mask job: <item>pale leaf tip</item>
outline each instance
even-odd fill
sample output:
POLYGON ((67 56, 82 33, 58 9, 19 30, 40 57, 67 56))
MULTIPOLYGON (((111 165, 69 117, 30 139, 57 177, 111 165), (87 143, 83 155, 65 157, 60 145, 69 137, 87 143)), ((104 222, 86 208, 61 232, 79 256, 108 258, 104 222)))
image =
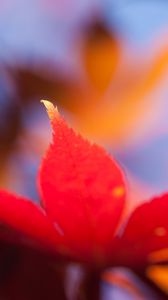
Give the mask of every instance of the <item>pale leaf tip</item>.
POLYGON ((47 111, 49 117, 51 121, 56 117, 58 118, 59 115, 57 107, 54 106, 53 103, 47 100, 42 100, 39 102, 43 103, 47 111))

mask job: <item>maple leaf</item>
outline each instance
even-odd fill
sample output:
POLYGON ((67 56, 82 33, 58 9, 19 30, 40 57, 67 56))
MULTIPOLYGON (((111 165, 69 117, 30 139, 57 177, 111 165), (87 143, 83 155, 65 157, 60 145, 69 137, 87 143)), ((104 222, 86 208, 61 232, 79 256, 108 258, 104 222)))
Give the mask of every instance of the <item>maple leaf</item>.
POLYGON ((115 161, 109 156, 103 148, 86 140, 69 127, 52 103, 44 100, 43 102, 46 106, 53 130, 53 140, 47 151, 40 167, 39 176, 39 183, 41 199, 41 207, 34 204, 29 200, 17 196, 4 191, 0 191, 0 220, 3 225, 0 235, 1 239, 44 249, 50 253, 65 257, 82 263, 86 263, 95 267, 103 267, 109 265, 121 265, 133 268, 144 268, 158 258, 158 251, 164 250, 163 257, 167 260, 166 252, 168 241, 167 235, 168 225, 167 219, 168 201, 167 194, 137 207, 127 219, 127 224, 121 234, 118 230, 125 206, 126 188, 122 171, 115 161))

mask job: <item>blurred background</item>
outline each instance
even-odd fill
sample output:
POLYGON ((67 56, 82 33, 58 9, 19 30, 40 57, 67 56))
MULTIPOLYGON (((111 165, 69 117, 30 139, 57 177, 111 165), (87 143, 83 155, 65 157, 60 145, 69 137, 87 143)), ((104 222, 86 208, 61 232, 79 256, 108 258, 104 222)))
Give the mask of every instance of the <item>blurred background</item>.
MULTIPOLYGON (((39 201, 36 185, 36 179, 40 162, 51 138, 51 131, 48 118, 44 109, 40 103, 40 99, 48 99, 57 105, 59 109, 73 127, 91 140, 103 145, 117 160, 122 166, 127 178, 128 194, 132 207, 154 195, 162 193, 168 190, 168 41, 168 2, 163 0, 134 1, 128 0, 24 0, 1 0, 0 11, 0 164, 0 186, 39 201)), ((113 293, 118 293, 114 288, 113 293)))

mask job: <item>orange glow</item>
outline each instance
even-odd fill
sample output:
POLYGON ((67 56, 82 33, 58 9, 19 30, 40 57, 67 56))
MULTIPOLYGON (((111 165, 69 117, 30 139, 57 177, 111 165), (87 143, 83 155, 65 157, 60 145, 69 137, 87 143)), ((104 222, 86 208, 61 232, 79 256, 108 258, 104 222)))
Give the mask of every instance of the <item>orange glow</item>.
POLYGON ((96 89, 99 92, 103 92, 108 86, 112 79, 113 75, 116 70, 119 58, 120 47, 116 37, 112 34, 101 24, 97 23, 98 24, 93 24, 92 28, 89 31, 83 44, 82 55, 83 63, 88 77, 89 85, 96 89))
POLYGON ((156 251, 153 252, 149 254, 148 259, 149 262, 152 263, 158 263, 166 261, 168 261, 168 248, 166 248, 156 251))
MULTIPOLYGON (((122 82, 117 83, 114 79, 113 86, 120 83, 117 91, 111 91, 105 98, 88 91, 87 96, 90 101, 87 106, 87 101, 81 101, 80 104, 81 112, 79 118, 79 123, 80 129, 84 134, 102 138, 103 140, 110 139, 110 141, 118 143, 129 134, 129 135, 134 132, 134 124, 141 119, 143 114, 149 110, 151 110, 152 100, 146 99, 152 91, 156 89, 159 84, 162 77, 168 68, 168 49, 165 45, 160 51, 160 53, 156 56, 154 61, 150 67, 145 67, 137 77, 137 81, 135 80, 134 75, 130 73, 130 70, 121 70, 120 78, 123 78, 124 73, 126 73, 131 82, 128 87, 123 85, 122 82), (97 101, 95 100, 97 96, 97 101)), ((99 74, 97 70, 94 71, 99 74)))
POLYGON ((157 285, 166 293, 168 294, 168 266, 151 266, 150 268, 149 266, 146 272, 147 276, 157 285))

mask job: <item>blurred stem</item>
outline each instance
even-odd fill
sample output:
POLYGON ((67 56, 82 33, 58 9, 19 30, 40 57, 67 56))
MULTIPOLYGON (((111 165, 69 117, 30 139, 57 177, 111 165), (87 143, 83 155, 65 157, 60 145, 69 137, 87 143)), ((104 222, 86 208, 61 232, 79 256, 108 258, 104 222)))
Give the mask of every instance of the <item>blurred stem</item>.
POLYGON ((100 272, 98 271, 87 271, 85 274, 80 286, 78 292, 76 299, 77 300, 99 300, 100 298, 100 272))

